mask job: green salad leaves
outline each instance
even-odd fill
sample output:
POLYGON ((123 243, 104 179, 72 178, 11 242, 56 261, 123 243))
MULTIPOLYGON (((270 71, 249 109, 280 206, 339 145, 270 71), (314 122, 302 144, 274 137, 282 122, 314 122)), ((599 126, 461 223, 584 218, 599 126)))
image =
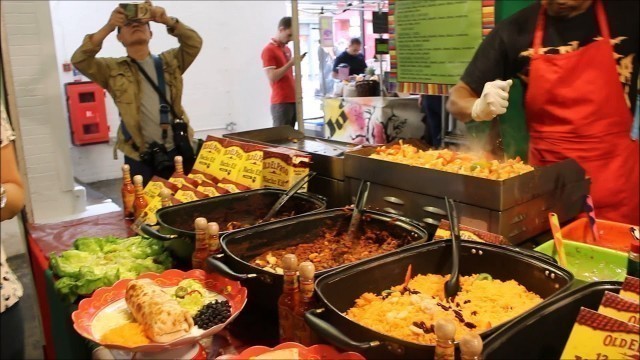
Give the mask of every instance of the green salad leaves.
POLYGON ((124 239, 111 237, 92 237, 78 238, 74 243, 74 249, 68 250, 58 255, 50 254, 50 268, 59 279, 55 282, 55 289, 72 303, 79 295, 87 295, 99 288, 113 285, 118 279, 135 278, 140 274, 147 272, 162 272, 171 267, 172 260, 161 241, 140 236, 136 236, 124 239))

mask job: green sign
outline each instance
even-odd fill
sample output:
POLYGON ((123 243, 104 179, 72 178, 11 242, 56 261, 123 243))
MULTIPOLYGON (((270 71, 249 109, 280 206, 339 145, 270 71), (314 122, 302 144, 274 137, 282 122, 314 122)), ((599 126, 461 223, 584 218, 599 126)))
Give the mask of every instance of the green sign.
POLYGON ((439 84, 455 84, 464 71, 482 40, 482 1, 476 0, 462 0, 458 1, 444 0, 396 0, 395 11, 395 17, 397 64, 398 82, 405 82, 439 84))

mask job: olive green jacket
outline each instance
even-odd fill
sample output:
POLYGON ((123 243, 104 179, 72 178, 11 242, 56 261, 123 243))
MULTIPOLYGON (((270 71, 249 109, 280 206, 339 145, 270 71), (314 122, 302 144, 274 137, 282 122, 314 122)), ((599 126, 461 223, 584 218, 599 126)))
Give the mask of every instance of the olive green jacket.
MULTIPOLYGON (((87 77, 108 91, 117 105, 122 121, 131 136, 130 142, 125 140, 121 127, 119 127, 116 148, 129 157, 139 160, 139 153, 133 149, 132 143, 136 144, 142 153, 147 149, 142 133, 140 123, 140 91, 141 81, 146 81, 139 73, 138 67, 127 57, 111 58, 96 58, 97 53, 101 50, 101 45, 93 45, 90 34, 85 36, 83 43, 75 52, 70 60, 74 66, 87 77)), ((179 47, 162 52, 159 56, 162 58, 165 80, 171 91, 170 101, 178 115, 182 115, 185 121, 189 122, 181 103, 183 87, 182 75, 195 59, 202 46, 202 39, 195 31, 179 21, 173 28, 167 28, 169 34, 176 37, 180 43, 179 47)), ((189 125, 189 135, 193 139, 193 130, 189 125)), ((114 157, 116 157, 116 152, 114 148, 114 157)))

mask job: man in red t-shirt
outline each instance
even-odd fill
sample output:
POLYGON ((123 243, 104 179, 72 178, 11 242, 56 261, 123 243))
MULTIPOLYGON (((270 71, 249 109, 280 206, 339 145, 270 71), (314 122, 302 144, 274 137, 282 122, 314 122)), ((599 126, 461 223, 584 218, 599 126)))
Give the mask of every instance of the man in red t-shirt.
POLYGON ((290 49, 285 45, 292 40, 292 22, 291 17, 283 17, 278 24, 278 32, 264 48, 261 55, 265 71, 270 83, 272 91, 271 98, 271 112, 274 126, 288 125, 294 128, 296 123, 296 102, 294 78, 292 69, 294 62, 290 49))

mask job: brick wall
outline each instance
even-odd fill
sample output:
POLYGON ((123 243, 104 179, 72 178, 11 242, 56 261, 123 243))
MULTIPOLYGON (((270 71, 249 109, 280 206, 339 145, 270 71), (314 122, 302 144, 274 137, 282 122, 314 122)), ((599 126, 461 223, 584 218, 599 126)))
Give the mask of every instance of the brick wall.
POLYGON ((69 132, 64 110, 56 57, 49 5, 47 1, 2 1, 2 14, 4 21, 15 89, 15 93, 19 120, 16 130, 22 139, 35 221, 46 222, 50 219, 62 217, 77 212, 78 200, 82 203, 84 199, 77 199, 74 193, 74 185, 69 148, 69 132))

